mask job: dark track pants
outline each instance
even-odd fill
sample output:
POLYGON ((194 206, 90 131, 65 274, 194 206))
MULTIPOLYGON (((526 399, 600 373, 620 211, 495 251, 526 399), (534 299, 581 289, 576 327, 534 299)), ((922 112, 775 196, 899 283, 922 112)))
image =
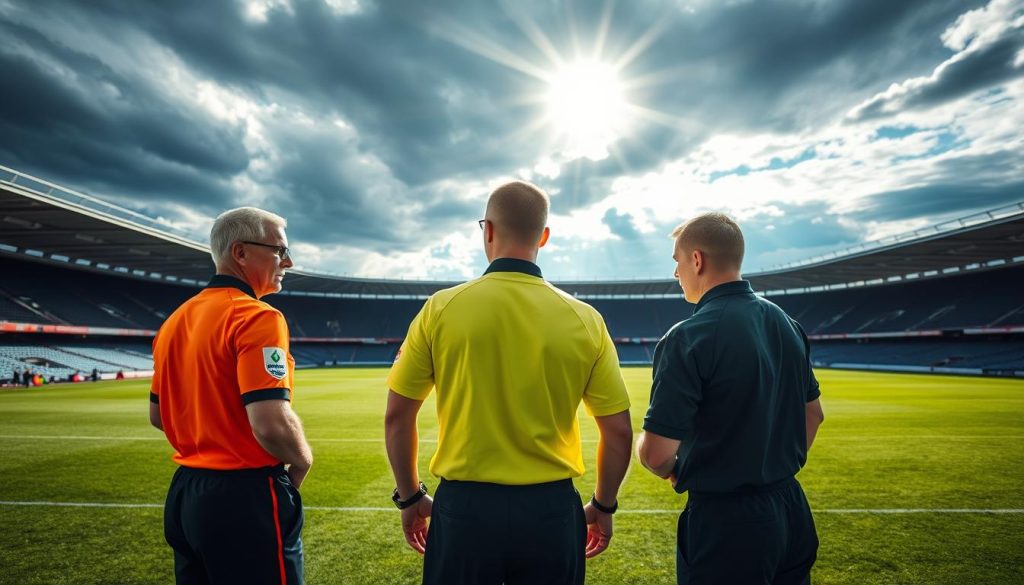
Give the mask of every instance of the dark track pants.
POLYGON ((569 479, 550 483, 520 486, 442 480, 436 491, 424 560, 424 585, 580 585, 584 583, 586 526, 581 499, 569 479))
POLYGON ((818 540, 809 505, 800 485, 794 478, 753 491, 736 494, 690 493, 687 505, 679 518, 677 536, 677 581, 679 585, 702 585, 711 584, 734 585, 804 585, 810 583, 810 570, 816 559, 818 540))
POLYGON ((303 555, 300 535, 303 522, 302 499, 282 466, 266 468, 224 471, 179 467, 172 479, 164 510, 165 538, 174 551, 176 581, 178 585, 208 584, 299 585, 303 584, 303 555))

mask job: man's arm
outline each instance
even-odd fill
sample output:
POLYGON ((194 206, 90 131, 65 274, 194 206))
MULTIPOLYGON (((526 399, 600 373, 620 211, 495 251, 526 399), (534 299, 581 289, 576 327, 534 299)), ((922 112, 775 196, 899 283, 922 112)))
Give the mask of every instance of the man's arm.
POLYGON ((805 408, 806 418, 806 438, 807 450, 809 451, 814 441, 817 431, 824 419, 824 414, 819 398, 807 403, 805 408))
POLYGON ((159 404, 153 402, 149 402, 149 418, 151 425, 159 430, 163 431, 162 423, 160 416, 159 404))
MULTIPOLYGON (((615 414, 595 417, 600 435, 597 452, 597 479, 594 497, 599 504, 607 508, 614 508, 617 504, 617 494, 628 469, 632 442, 632 429, 629 411, 626 410, 615 414)), ((608 547, 613 531, 612 515, 600 511, 588 502, 584 508, 588 529, 588 534, 585 557, 590 558, 599 554, 608 547)))
POLYGON ((640 436, 637 443, 637 456, 643 466, 656 475, 664 479, 670 478, 676 463, 677 454, 681 441, 676 439, 667 438, 645 430, 640 436))
MULTIPOLYGON (((385 434, 386 450, 401 500, 407 500, 419 490, 419 479, 417 466, 418 446, 417 415, 424 401, 407 398, 389 389, 385 418, 385 434)), ((426 518, 430 517, 432 509, 432 498, 424 495, 418 503, 401 511, 401 519, 404 535, 409 546, 421 554, 425 553, 427 530, 426 518)))
POLYGON ((311 448, 306 440, 300 420, 292 409, 289 401, 280 399, 254 401, 246 405, 246 410, 254 436, 259 444, 269 453, 284 463, 290 466, 288 472, 293 484, 298 488, 310 470, 313 460, 311 448))

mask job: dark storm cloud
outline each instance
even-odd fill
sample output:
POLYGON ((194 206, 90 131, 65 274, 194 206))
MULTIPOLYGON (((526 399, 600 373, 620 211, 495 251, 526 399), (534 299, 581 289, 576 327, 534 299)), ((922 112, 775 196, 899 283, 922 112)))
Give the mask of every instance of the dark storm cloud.
POLYGON ((276 120, 265 128, 271 143, 288 144, 288 149, 279 154, 270 171, 260 178, 278 193, 266 205, 289 219, 289 231, 294 239, 317 244, 340 244, 382 252, 417 249, 420 233, 445 234, 466 226, 466 217, 481 214, 480 205, 460 197, 460 193, 423 187, 413 188, 392 177, 355 136, 341 131, 329 124, 318 124, 312 127, 294 127, 285 120, 276 120))
POLYGON ((770 130, 782 132, 817 125, 848 109, 859 93, 879 91, 895 80, 918 74, 948 56, 938 36, 959 14, 982 2, 915 0, 894 3, 888 0, 866 0, 854 2, 729 2, 682 19, 663 35, 644 67, 650 70, 678 70, 678 76, 652 88, 647 98, 674 115, 696 118, 717 132, 733 130, 770 130))
POLYGON ((990 185, 966 182, 946 183, 889 192, 876 195, 868 199, 867 205, 853 216, 863 220, 889 221, 925 217, 935 221, 947 217, 951 214, 964 215, 1018 202, 1024 199, 1024 181, 1015 181, 1006 184, 990 185))
POLYGON ((932 107, 1007 81, 1024 76, 1024 64, 1018 62, 1018 57, 1024 48, 1024 29, 1016 29, 1009 32, 1006 36, 979 49, 966 51, 938 67, 930 77, 909 81, 895 88, 874 97, 856 108, 850 115, 850 120, 865 120, 893 114, 909 109, 932 107))
MULTIPOLYGON (((536 140, 514 134, 539 114, 537 106, 512 105, 525 92, 542 89, 538 82, 461 48, 448 37, 465 29, 540 65, 546 61, 507 15, 526 14, 567 55, 574 30, 583 47, 590 47, 601 11, 581 2, 562 7, 542 2, 505 9, 475 2, 449 2, 427 11, 417 2, 388 2, 367 5, 364 13, 338 17, 322 2, 297 2, 291 10, 270 8, 265 23, 250 23, 237 3, 192 1, 172 4, 102 1, 80 4, 43 3, 42 15, 59 19, 62 12, 85 12, 82 18, 98 27, 142 29, 204 75, 257 95, 268 86, 289 91, 321 111, 333 107, 355 122, 366 142, 401 180, 413 186, 461 174, 507 173, 533 161, 536 140), (444 26, 451 21, 460 25, 454 32, 444 26)), ((912 66, 914 48, 901 58, 877 58, 893 49, 882 41, 898 36, 931 46, 942 28, 965 7, 964 2, 885 2, 874 0, 842 3, 771 2, 710 5, 688 15, 670 3, 648 3, 640 10, 614 9, 606 54, 614 56, 661 21, 661 33, 625 73, 640 76, 683 68, 679 75, 636 91, 637 102, 672 116, 702 121, 688 136, 678 127, 650 124, 638 138, 618 144, 622 161, 609 158, 609 171, 642 171, 691 147, 707 135, 707 120, 714 120, 716 130, 790 126, 809 115, 804 105, 818 96, 807 87, 834 83, 837 68, 844 82, 884 84, 912 66), (833 68, 837 62, 883 63, 887 66, 833 68)))
POLYGON ((940 217, 987 209, 1024 200, 1024 181, 1021 177, 1021 162, 1024 153, 1012 150, 1004 150, 992 154, 978 155, 964 155, 945 159, 936 163, 928 179, 923 181, 921 186, 879 193, 866 198, 863 205, 852 217, 861 221, 895 221, 923 217, 933 220, 940 217))
POLYGON ((221 180, 245 169, 248 163, 239 129, 213 124, 209 117, 173 100, 140 80, 114 71, 96 58, 72 50, 37 31, 8 21, 0 21, 0 69, 11 83, 6 86, 0 101, 0 157, 10 165, 50 177, 57 175, 86 186, 147 194, 171 195, 183 201, 200 202, 229 201, 231 194, 221 180))
MULTIPOLYGON (((88 8, 108 19, 141 29, 166 46, 204 76, 254 94, 267 87, 290 93, 316 112, 333 109, 354 122, 366 140, 399 179, 414 185, 473 170, 513 168, 528 156, 521 143, 499 143, 493 138, 509 136, 516 130, 524 108, 498 107, 523 90, 523 76, 490 63, 424 30, 421 19, 429 16, 418 3, 389 2, 367 6, 366 13, 338 17, 324 2, 297 2, 292 10, 270 9, 266 22, 250 22, 236 3, 196 1, 171 3, 95 2, 88 8), (470 140, 459 143, 454 136, 462 129, 470 130, 470 140)), ((471 13, 478 10, 470 5, 454 9, 471 13)))
MULTIPOLYGON (((134 198, 137 208, 162 209, 169 203, 193 205, 209 216, 226 206, 250 201, 240 185, 255 183, 266 190, 262 204, 289 217, 293 240, 387 250, 413 250, 463 228, 478 217, 485 193, 458 192, 458 184, 507 177, 536 163, 547 141, 547 129, 524 131, 542 115, 543 104, 528 101, 545 90, 541 81, 479 54, 500 52, 548 70, 552 64, 530 38, 531 25, 544 34, 566 60, 574 59, 573 44, 590 53, 605 3, 529 1, 488 3, 465 0, 426 4, 410 0, 365 3, 356 14, 336 15, 324 2, 304 1, 269 8, 263 23, 247 18, 242 3, 187 0, 172 3, 95 0, 90 2, 52 1, 0 5, 0 68, 10 82, 0 98, 0 161, 103 194, 134 198), (172 95, 154 81, 159 72, 132 70, 131 60, 113 58, 98 39, 117 39, 123 52, 160 51, 199 79, 210 80, 261 107, 265 146, 246 145, 247 123, 215 119, 187 95, 172 95), (351 132, 336 131, 335 119, 344 120, 351 132)), ((604 58, 615 60, 646 35, 650 42, 624 70, 630 101, 658 113, 657 121, 643 120, 601 161, 578 160, 565 164, 556 180, 533 179, 554 193, 553 211, 562 215, 605 198, 619 175, 639 176, 685 154, 713 134, 811 131, 897 81, 924 75, 950 56, 939 37, 958 15, 984 2, 949 0, 890 0, 707 2, 688 13, 676 2, 645 0, 635 3, 613 3, 604 58)), ((946 96, 990 74, 966 69, 949 74, 946 96)), ((629 218, 619 214, 604 219, 625 235, 629 218)), ((782 238, 787 224, 780 224, 772 238, 782 238)))

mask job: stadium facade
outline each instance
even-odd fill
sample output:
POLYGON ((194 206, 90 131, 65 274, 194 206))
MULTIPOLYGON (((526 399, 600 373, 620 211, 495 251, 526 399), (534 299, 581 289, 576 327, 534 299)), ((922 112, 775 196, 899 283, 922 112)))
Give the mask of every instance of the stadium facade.
MULTIPOLYGON (((812 360, 820 367, 1012 376, 1024 376, 1024 202, 745 276, 758 292, 781 306, 804 326, 813 341, 812 360)), ((26 369, 63 380, 76 371, 145 375, 151 367, 149 344, 160 324, 178 305, 202 287, 214 271, 207 246, 149 218, 64 187, 0 166, 0 303, 0 380, 26 369)), ((287 274, 284 293, 266 298, 287 316, 293 336, 292 351, 299 367, 390 364, 409 323, 428 295, 454 282, 352 278, 297 270, 287 274)), ((654 345, 666 329, 692 312, 672 279, 656 280, 556 282, 556 286, 594 305, 605 316, 623 364, 650 364, 654 345)))

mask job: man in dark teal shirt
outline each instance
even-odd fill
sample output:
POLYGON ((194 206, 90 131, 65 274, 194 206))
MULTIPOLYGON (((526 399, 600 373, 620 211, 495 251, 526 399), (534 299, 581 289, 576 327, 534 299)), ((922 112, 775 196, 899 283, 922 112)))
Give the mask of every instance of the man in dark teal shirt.
POLYGON ((721 213, 703 214, 674 230, 676 274, 687 300, 696 305, 693 316, 675 325, 660 341, 655 352, 651 398, 637 452, 642 464, 658 476, 671 480, 677 493, 689 492, 688 502, 679 519, 677 537, 677 579, 679 584, 809 584, 810 570, 816 558, 818 539, 807 500, 795 475, 803 465, 823 416, 819 399, 820 392, 809 362, 809 341, 799 325, 774 304, 757 296, 739 274, 745 245, 737 223, 721 213))

